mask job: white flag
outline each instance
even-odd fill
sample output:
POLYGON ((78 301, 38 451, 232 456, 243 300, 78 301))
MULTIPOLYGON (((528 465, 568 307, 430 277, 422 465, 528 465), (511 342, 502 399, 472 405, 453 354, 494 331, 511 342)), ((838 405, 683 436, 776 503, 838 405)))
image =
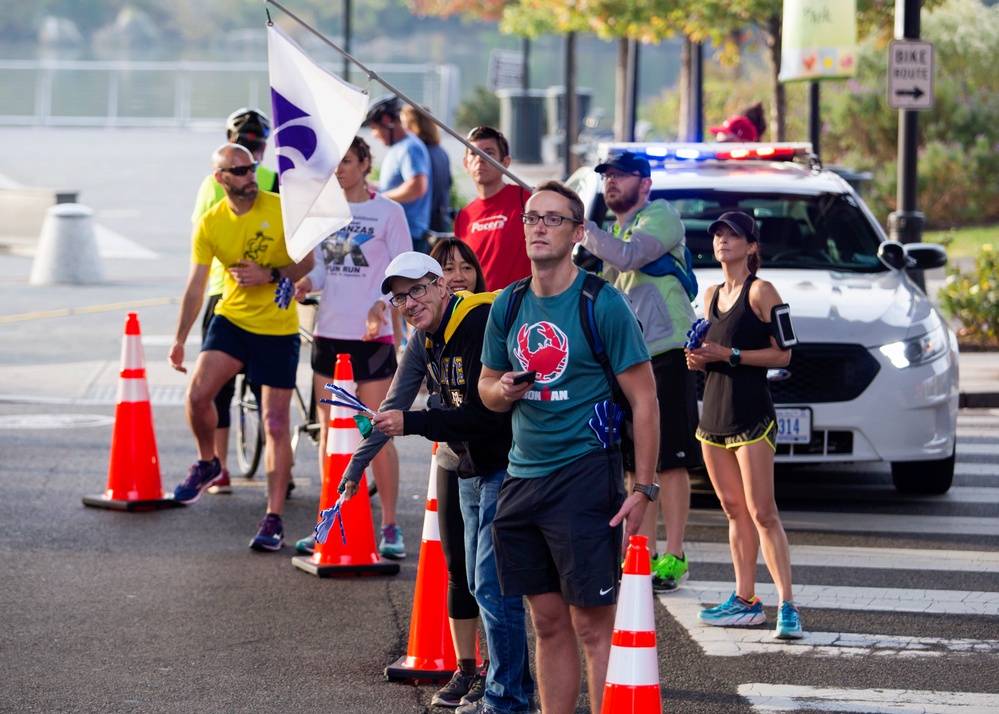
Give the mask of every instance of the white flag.
POLYGON ((347 200, 334 174, 337 167, 360 127, 367 110, 368 96, 361 90, 315 64, 295 42, 275 25, 268 26, 269 67, 275 144, 281 188, 280 192, 287 251, 296 262, 301 260, 326 237, 348 224, 352 218, 347 200))

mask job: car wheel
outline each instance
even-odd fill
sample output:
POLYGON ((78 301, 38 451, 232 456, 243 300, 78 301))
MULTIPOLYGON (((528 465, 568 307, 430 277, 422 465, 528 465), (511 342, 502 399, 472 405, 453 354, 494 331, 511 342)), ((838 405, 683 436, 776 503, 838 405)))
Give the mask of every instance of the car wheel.
POLYGON ((924 495, 939 495, 947 492, 952 485, 955 465, 956 443, 954 452, 946 459, 915 462, 892 462, 891 467, 893 484, 898 492, 905 494, 924 495))

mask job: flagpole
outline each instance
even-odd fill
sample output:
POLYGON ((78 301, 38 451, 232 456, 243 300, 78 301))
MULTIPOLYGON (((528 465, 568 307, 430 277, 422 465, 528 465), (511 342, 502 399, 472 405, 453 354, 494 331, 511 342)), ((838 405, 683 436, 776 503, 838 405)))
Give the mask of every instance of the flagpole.
MULTIPOLYGON (((273 5, 346 59, 354 64, 367 75, 368 79, 377 81, 387 89, 437 125, 443 130, 463 144, 466 148, 479 156, 523 188, 528 191, 532 191, 533 187, 526 183, 500 163, 465 139, 431 113, 351 55, 336 45, 319 32, 275 0, 264 0, 265 4, 273 5)), ((268 18, 269 25, 274 23, 268 18)))

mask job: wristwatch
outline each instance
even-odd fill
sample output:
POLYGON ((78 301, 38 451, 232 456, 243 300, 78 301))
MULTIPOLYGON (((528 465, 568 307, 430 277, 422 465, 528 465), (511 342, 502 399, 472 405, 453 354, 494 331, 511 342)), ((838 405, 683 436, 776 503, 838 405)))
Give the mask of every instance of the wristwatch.
POLYGON ((732 352, 730 357, 728 361, 728 364, 733 367, 737 367, 741 363, 741 359, 740 350, 737 348, 732 348, 732 352))
POLYGON ((655 502, 659 498, 660 486, 658 483, 653 483, 645 485, 636 483, 633 487, 633 492, 639 493, 643 493, 650 501, 655 502))
POLYGON ((271 268, 271 275, 270 282, 273 283, 279 282, 281 278, 281 275, 278 268, 271 268))

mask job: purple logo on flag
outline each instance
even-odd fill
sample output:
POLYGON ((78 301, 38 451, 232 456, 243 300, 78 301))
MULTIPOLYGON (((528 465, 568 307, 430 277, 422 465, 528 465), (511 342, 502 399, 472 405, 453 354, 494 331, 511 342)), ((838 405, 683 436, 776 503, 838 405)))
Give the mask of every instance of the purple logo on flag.
MULTIPOLYGON (((310 118, 310 115, 292 103, 271 87, 272 106, 275 122, 275 144, 278 149, 285 147, 297 150, 307 162, 316 151, 318 141, 316 132, 305 124, 299 123, 288 126, 289 123, 310 118)), ((278 174, 282 176, 285 171, 295 167, 295 162, 291 157, 277 151, 278 174)))

